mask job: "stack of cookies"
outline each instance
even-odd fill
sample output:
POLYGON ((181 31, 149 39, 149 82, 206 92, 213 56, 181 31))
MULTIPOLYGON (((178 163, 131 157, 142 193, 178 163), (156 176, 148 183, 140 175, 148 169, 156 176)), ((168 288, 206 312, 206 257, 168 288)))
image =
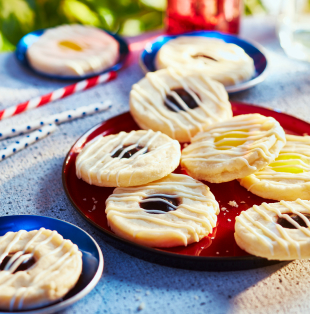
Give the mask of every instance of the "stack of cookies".
POLYGON ((269 204, 258 204, 243 212, 236 218, 235 237, 237 244, 248 253, 272 259, 288 259, 310 257, 306 250, 310 244, 310 202, 305 200, 309 199, 310 149, 310 137, 287 135, 276 119, 258 114, 249 114, 232 117, 232 109, 224 85, 246 79, 254 73, 251 63, 243 51, 232 46, 215 40, 213 48, 201 50, 202 45, 176 39, 163 46, 157 56, 157 64, 160 70, 148 74, 132 87, 130 95, 130 111, 135 121, 143 130, 98 137, 85 145, 76 160, 77 176, 90 184, 106 187, 117 187, 106 201, 106 212, 109 225, 114 232, 124 238, 146 246, 159 247, 173 247, 197 242, 209 234, 216 225, 219 206, 208 186, 202 182, 220 183, 236 180, 254 194, 282 202, 269 204), (171 173, 180 165, 188 175, 171 173), (233 65, 225 67, 225 56, 231 58, 233 65), (195 60, 188 65, 190 59, 195 60), (210 69, 210 75, 205 72, 210 69))

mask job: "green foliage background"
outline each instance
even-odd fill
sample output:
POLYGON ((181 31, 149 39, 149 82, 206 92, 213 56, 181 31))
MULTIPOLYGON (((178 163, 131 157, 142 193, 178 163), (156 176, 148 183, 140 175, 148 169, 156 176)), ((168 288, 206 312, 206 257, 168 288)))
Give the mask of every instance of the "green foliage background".
MULTIPOLYGON (((10 51, 15 49, 15 46, 20 38, 29 32, 37 29, 51 27, 67 23, 78 23, 91 25, 99 27, 128 36, 138 35, 143 32, 159 28, 163 26, 163 18, 167 0, 0 0, 0 51, 10 51)), ((260 0, 245 0, 245 14, 253 14, 264 10, 260 0)))

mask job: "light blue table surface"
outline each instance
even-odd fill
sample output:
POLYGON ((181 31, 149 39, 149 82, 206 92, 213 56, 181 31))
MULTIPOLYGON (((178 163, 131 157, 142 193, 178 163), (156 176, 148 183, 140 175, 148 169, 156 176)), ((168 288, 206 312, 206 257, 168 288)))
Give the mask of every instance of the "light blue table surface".
MULTIPOLYGON (((282 263, 272 266, 253 270, 232 272, 206 272, 177 269, 156 265, 130 256, 114 248, 105 242, 101 234, 84 220, 71 205, 64 192, 61 180, 61 172, 63 161, 68 151, 77 138, 94 125, 101 121, 128 110, 128 97, 131 85, 144 76, 137 63, 139 43, 131 46, 137 51, 133 54, 131 65, 119 74, 118 79, 109 83, 72 96, 35 110, 0 122, 0 128, 30 121, 35 118, 111 98, 114 105, 109 111, 61 125, 55 133, 0 163, 0 215, 25 214, 35 214, 59 218, 80 226, 94 237, 102 249, 105 261, 104 273, 96 288, 86 297, 62 313, 70 314, 77 313, 192 313, 305 313, 310 311, 310 265, 307 260, 297 261, 288 264, 282 263)), ((232 96, 231 99, 279 109, 310 122, 310 64, 289 59, 282 50, 275 35, 274 18, 258 18, 244 19, 241 36, 261 43, 267 50, 270 63, 270 74, 265 82, 251 89, 232 96)), ((25 101, 33 97, 53 90, 66 84, 61 82, 44 79, 22 68, 11 53, 0 54, 0 109, 25 101)), ((0 149, 14 140, 0 141, 0 149)))

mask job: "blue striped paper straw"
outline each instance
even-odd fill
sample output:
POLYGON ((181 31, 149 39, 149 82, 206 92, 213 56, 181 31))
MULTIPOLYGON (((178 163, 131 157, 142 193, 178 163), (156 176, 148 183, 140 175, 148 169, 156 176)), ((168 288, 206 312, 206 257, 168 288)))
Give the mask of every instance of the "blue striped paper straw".
POLYGON ((3 149, 0 150, 0 161, 1 161, 21 150, 36 142, 41 139, 45 137, 56 130, 57 126, 54 124, 51 124, 44 126, 40 129, 35 131, 12 144, 3 149))
POLYGON ((103 102, 97 103, 71 110, 56 114, 43 118, 39 120, 32 121, 31 123, 20 125, 15 126, 0 130, 0 140, 20 135, 31 132, 34 130, 38 129, 45 125, 52 124, 58 124, 73 120, 79 118, 94 114, 108 109, 112 107, 112 102, 110 101, 103 102))

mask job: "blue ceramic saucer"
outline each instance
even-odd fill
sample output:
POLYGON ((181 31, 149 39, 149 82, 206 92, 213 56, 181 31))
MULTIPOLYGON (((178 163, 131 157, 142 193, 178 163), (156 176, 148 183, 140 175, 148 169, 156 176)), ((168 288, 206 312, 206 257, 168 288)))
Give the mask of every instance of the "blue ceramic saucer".
POLYGON ((42 30, 37 30, 29 33, 20 39, 16 47, 15 55, 22 65, 38 74, 52 79, 69 80, 77 80, 86 79, 96 75, 102 74, 111 71, 117 71, 121 69, 125 65, 127 58, 129 54, 129 50, 128 45, 124 39, 116 34, 110 32, 106 30, 103 30, 106 32, 119 42, 119 52, 120 56, 116 64, 113 66, 101 72, 94 74, 90 74, 83 76, 75 77, 77 76, 65 76, 53 75, 37 71, 37 70, 33 69, 28 61, 26 53, 28 48, 39 39, 40 36, 44 33, 46 29, 40 29, 42 30))
MULTIPOLYGON (((245 90, 256 85, 261 82, 266 78, 267 74, 267 67, 268 63, 265 51, 263 47, 256 43, 250 42, 242 39, 236 36, 213 31, 197 31, 189 33, 183 34, 181 36, 200 36, 212 38, 216 38, 221 39, 228 43, 232 43, 237 45, 244 49, 245 52, 254 60, 255 72, 254 76, 250 80, 242 82, 236 85, 229 86, 225 87, 228 93, 233 93, 245 90)), ((163 35, 158 37, 155 41, 147 44, 141 55, 140 60, 140 65, 142 69, 145 73, 156 70, 155 65, 155 57, 160 48, 166 43, 171 40, 181 35, 163 35)))
MULTIPOLYGON (((83 264, 82 273, 76 285, 61 301, 48 306, 32 310, 17 311, 15 312, 29 314, 36 314, 43 313, 45 314, 57 312, 73 304, 89 293, 95 286, 101 277, 104 263, 102 253, 100 248, 93 238, 83 230, 76 226, 61 220, 42 216, 30 215, 15 215, 0 217, 0 236, 1 236, 10 231, 16 232, 22 229, 27 231, 40 229, 42 227, 52 230, 55 230, 65 238, 70 240, 78 246, 83 255, 82 256, 83 264)), ((13 312, 0 312, 0 314, 8 314, 13 312)))

